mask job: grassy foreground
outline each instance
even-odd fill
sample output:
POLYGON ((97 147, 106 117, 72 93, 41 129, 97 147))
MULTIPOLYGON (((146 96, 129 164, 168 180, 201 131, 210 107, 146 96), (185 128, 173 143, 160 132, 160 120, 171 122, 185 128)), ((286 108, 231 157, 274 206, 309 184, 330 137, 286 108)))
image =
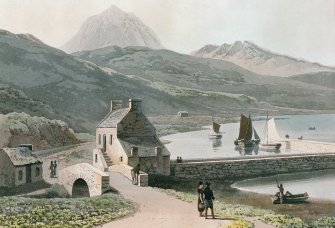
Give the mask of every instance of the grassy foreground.
MULTIPOLYGON (((230 187, 231 182, 218 181, 216 182, 212 182, 214 188, 216 200, 214 202, 215 215, 221 218, 232 220, 229 228, 247 228, 252 227, 252 224, 248 222, 247 217, 254 217, 259 219, 266 223, 274 225, 275 227, 284 228, 335 228, 335 217, 323 216, 321 210, 318 217, 317 215, 314 220, 307 221, 299 216, 291 215, 287 213, 281 213, 268 208, 261 209, 257 203, 253 206, 242 203, 236 203, 237 199, 243 199, 244 196, 240 194, 230 187)), ((159 176, 152 176, 151 180, 148 184, 154 187, 158 187, 163 191, 184 201, 196 204, 197 198, 196 188, 198 180, 159 176)), ((298 208, 296 208, 292 205, 285 205, 285 208, 290 208, 293 210, 301 210, 305 206, 300 204, 298 208)), ((258 200, 257 198, 253 198, 254 200, 258 200)))
POLYGON ((101 196, 89 198, 57 198, 49 199, 45 198, 41 199, 18 197, 0 197, 0 227, 72 227, 91 227, 106 223, 115 219, 134 213, 134 206, 116 194, 106 194, 101 196))
MULTIPOLYGON (((331 228, 335 227, 335 217, 322 217, 309 224, 302 221, 302 219, 288 215, 277 214, 270 210, 259 209, 251 206, 238 204, 230 204, 224 203, 220 201, 215 201, 214 205, 215 213, 218 217, 235 220, 229 227, 252 227, 252 225, 246 221, 245 217, 256 217, 262 220, 263 222, 274 225, 275 227, 284 228, 331 228)), ((179 199, 187 202, 196 203, 198 197, 194 194, 167 189, 168 190, 161 190, 168 194, 173 195, 179 199)))

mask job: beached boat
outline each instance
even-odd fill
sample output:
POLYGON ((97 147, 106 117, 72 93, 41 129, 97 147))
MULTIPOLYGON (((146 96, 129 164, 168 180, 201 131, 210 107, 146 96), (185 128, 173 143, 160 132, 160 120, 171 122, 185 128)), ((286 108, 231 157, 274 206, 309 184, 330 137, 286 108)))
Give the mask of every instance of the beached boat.
POLYGON ((258 144, 260 140, 259 139, 258 135, 257 134, 258 139, 253 138, 253 134, 254 130, 252 126, 252 122, 250 117, 251 116, 247 117, 241 114, 240 123, 240 129, 238 138, 234 141, 234 145, 242 147, 241 146, 245 148, 248 147, 252 147, 256 144, 258 144))
POLYGON ((265 137, 263 143, 259 143, 261 144, 259 145, 261 150, 270 151, 275 151, 280 149, 281 145, 282 144, 277 141, 282 141, 282 140, 278 133, 274 120, 274 118, 270 118, 270 120, 267 115, 267 118, 265 128, 265 137))
POLYGON ((211 130, 209 136, 210 139, 220 139, 222 138, 222 134, 220 132, 220 126, 221 128, 220 124, 219 124, 215 122, 213 116, 212 119, 212 125, 211 130))
MULTIPOLYGON (((285 194, 283 197, 283 204, 287 204, 304 203, 309 197, 309 196, 307 192, 306 192, 302 194, 285 194)), ((272 203, 275 204, 280 204, 279 192, 278 192, 272 197, 272 203)))

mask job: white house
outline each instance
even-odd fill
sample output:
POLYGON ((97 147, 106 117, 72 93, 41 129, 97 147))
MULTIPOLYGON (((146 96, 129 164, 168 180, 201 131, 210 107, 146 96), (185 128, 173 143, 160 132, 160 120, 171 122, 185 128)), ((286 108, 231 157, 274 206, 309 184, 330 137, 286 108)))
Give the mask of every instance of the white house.
POLYGON ((125 108, 122 107, 122 101, 119 100, 111 102, 111 107, 110 111, 102 121, 98 125, 96 128, 96 148, 93 153, 93 165, 103 170, 112 165, 117 164, 125 164, 133 167, 139 163, 141 166, 141 171, 150 174, 157 174, 170 175, 170 153, 156 135, 156 129, 145 116, 142 111, 142 99, 129 99, 129 106, 125 108))

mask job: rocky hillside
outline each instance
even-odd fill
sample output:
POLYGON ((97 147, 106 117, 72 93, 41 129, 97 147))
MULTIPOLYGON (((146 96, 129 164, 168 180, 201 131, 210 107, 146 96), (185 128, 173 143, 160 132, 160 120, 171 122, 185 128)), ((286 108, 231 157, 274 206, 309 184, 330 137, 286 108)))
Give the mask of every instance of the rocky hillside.
POLYGON ((87 19, 80 29, 77 34, 61 47, 61 49, 69 53, 85 50, 90 50, 113 45, 124 47, 129 46, 144 46, 156 49, 164 48, 163 47, 155 33, 138 18, 133 14, 124 12, 115 6, 112 6, 100 14, 91 17, 87 19))
POLYGON ((281 107, 319 110, 330 109, 334 109, 335 101, 335 90, 322 86, 294 80, 284 77, 277 77, 260 75, 247 70, 227 61, 211 59, 199 58, 180 54, 166 50, 153 50, 148 48, 138 47, 130 47, 122 48, 113 46, 95 50, 74 53, 74 55, 95 63, 101 66, 109 67, 134 79, 138 79, 148 82, 151 87, 161 90, 175 96, 192 96, 202 104, 207 105, 211 103, 211 97, 216 97, 216 107, 213 112, 220 112, 220 110, 229 111, 234 110, 236 114, 242 110, 250 112, 255 109, 259 110, 262 105, 254 106, 253 101, 264 105, 269 104, 281 107), (244 107, 228 100, 223 99, 219 96, 239 97, 240 104, 245 103, 244 107))
POLYGON ((258 46, 252 42, 244 41, 245 42, 237 41, 233 44, 213 45, 207 45, 191 53, 191 55, 198 57, 216 59, 230 62, 249 70, 264 75, 280 76, 284 77, 301 74, 328 71, 335 72, 335 68, 323 66, 319 64, 297 59, 283 55, 274 53, 258 46))
POLYGON ((15 112, 4 115, 0 113, 0 148, 7 147, 15 147, 21 144, 32 144, 36 150, 43 149, 71 144, 79 143, 79 140, 75 136, 73 130, 64 122, 60 120, 50 120, 43 117, 31 116, 25 113, 17 113, 15 112))

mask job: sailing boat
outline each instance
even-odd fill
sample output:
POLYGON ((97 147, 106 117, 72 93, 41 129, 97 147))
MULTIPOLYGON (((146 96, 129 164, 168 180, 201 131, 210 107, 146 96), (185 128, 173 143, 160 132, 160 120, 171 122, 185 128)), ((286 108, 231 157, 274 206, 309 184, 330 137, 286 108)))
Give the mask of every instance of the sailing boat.
POLYGON ((282 144, 277 142, 282 140, 277 131, 277 129, 273 117, 269 119, 267 114, 267 118, 265 128, 265 136, 264 143, 262 143, 260 144, 260 148, 264 150, 279 150, 281 146, 281 145, 282 144))
POLYGON ((260 141, 260 138, 255 129, 253 129, 254 135, 254 139, 253 139, 255 144, 258 145, 260 141))
MULTIPOLYGON (((253 135, 253 131, 252 122, 250 117, 251 116, 247 117, 241 114, 240 123, 240 129, 238 139, 235 140, 234 143, 237 147, 237 145, 242 145, 245 147, 253 147, 255 143, 255 140, 252 139, 253 135)), ((259 138, 257 141, 259 142, 259 138)))
POLYGON ((220 124, 219 124, 215 122, 213 116, 212 118, 212 126, 209 136, 210 139, 220 139, 222 138, 222 134, 220 132, 220 124))

